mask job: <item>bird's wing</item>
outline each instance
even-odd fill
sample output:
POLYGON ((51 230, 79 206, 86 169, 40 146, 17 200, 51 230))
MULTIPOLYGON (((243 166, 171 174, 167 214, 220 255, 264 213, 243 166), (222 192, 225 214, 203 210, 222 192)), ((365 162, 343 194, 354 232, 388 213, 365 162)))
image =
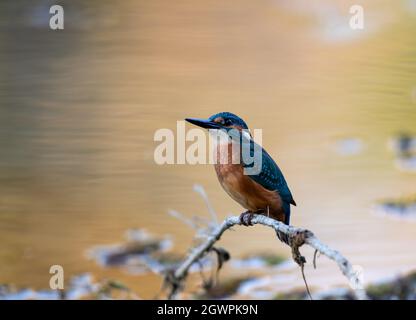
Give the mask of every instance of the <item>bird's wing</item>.
MULTIPOLYGON (((289 205, 290 204, 296 205, 283 174, 280 169, 275 162, 267 152, 260 146, 251 140, 250 143, 250 148, 251 156, 255 155, 254 150, 255 146, 261 149, 261 163, 256 165, 261 165, 261 170, 260 167, 257 174, 249 175, 249 177, 262 186, 268 190, 277 191, 284 202, 289 205)), ((244 164, 244 156, 243 159, 242 164, 244 168, 249 168, 254 164, 244 164)))

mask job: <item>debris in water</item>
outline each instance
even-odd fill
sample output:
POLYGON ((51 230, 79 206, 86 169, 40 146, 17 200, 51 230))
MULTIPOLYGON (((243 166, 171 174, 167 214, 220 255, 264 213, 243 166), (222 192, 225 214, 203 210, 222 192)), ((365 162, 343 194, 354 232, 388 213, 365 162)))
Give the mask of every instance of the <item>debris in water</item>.
POLYGON ((382 215, 386 215, 397 218, 402 219, 416 220, 416 195, 407 197, 395 199, 388 199, 381 202, 375 206, 375 212, 382 215))
POLYGON ((256 269, 274 267, 281 265, 287 259, 279 255, 265 253, 261 254, 252 255, 245 257, 241 259, 235 259, 231 260, 231 266, 235 268, 248 269, 256 269))
MULTIPOLYGON (((129 274, 142 274, 151 272, 161 274, 176 267, 183 259, 183 257, 167 251, 172 247, 172 242, 169 237, 159 238, 152 235, 140 229, 130 230, 126 233, 126 243, 122 244, 102 246, 98 246, 93 248, 87 252, 87 256, 95 260, 103 267, 123 267, 129 274)), ((200 261, 200 264, 196 264, 191 267, 190 272, 200 271, 201 267, 203 269, 211 267, 213 264, 209 256, 200 261)))
POLYGON ((94 282, 91 274, 87 273, 73 277, 64 290, 36 290, 28 288, 19 289, 14 286, 6 285, 0 285, 0 300, 57 300, 64 299, 68 300, 91 299, 139 299, 138 296, 133 293, 125 286, 117 281, 109 280, 105 280, 101 282, 94 282))
POLYGON ((388 143, 389 149, 393 151, 396 157, 395 162, 396 167, 401 170, 409 172, 416 172, 416 137, 411 135, 407 133, 401 133, 390 139, 388 143))
POLYGON ((249 278, 230 278, 219 282, 214 285, 213 287, 205 288, 204 292, 196 295, 195 298, 198 299, 219 299, 226 298, 231 296, 237 292, 241 284, 251 279, 249 278))
POLYGON ((168 238, 157 238, 140 229, 126 231, 126 238, 127 242, 123 244, 100 246, 94 248, 87 253, 88 257, 95 259, 101 266, 118 266, 129 265, 131 261, 138 260, 136 259, 143 260, 153 254, 167 251, 172 245, 172 241, 168 238))

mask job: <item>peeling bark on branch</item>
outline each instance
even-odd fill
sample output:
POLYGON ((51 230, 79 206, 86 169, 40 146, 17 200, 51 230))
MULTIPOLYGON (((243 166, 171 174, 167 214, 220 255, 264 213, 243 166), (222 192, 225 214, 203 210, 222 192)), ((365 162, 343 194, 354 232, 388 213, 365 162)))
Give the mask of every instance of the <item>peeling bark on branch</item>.
MULTIPOLYGON (((277 232, 283 233, 287 235, 289 239, 289 243, 292 249, 293 258, 298 265, 303 266, 304 260, 299 251, 299 249, 302 245, 307 244, 323 255, 336 262, 342 272, 352 286, 359 289, 352 291, 357 299, 366 299, 366 295, 359 278, 353 268, 352 264, 339 252, 322 243, 311 231, 304 229, 286 225, 278 221, 263 215, 253 215, 252 224, 259 224, 273 228, 277 232)), ((171 288, 169 298, 173 297, 181 287, 188 274, 188 271, 192 264, 198 261, 208 253, 226 230, 236 225, 241 225, 239 216, 232 216, 227 218, 217 227, 213 231, 202 244, 193 249, 189 255, 177 269, 166 275, 165 279, 165 283, 169 284, 171 288)))

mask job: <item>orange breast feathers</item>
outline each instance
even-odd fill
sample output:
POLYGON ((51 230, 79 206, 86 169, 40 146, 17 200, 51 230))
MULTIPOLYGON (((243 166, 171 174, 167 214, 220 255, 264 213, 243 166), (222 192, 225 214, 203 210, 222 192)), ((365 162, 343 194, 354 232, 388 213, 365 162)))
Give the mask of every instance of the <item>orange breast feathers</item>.
POLYGON ((214 158, 216 161, 215 168, 219 182, 225 191, 237 202, 243 207, 251 212, 255 212, 259 210, 264 210, 266 215, 269 215, 277 220, 284 221, 284 215, 282 207, 282 201, 278 193, 279 192, 267 190, 248 176, 244 174, 244 169, 240 163, 232 164, 234 150, 234 159, 239 159, 235 153, 235 152, 239 152, 238 148, 232 148, 232 143, 227 144, 219 144, 214 152, 215 152, 214 158))

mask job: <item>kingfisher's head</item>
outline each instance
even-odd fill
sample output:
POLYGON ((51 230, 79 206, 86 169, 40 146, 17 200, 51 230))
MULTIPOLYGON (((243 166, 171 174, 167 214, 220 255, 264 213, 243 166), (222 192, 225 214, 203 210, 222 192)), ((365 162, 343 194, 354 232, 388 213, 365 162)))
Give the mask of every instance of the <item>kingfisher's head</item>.
POLYGON ((212 129, 221 129, 225 130, 236 129, 240 131, 243 130, 248 130, 248 126, 241 118, 234 114, 229 112, 221 112, 211 116, 207 119, 186 118, 185 120, 193 124, 203 128, 212 129))

